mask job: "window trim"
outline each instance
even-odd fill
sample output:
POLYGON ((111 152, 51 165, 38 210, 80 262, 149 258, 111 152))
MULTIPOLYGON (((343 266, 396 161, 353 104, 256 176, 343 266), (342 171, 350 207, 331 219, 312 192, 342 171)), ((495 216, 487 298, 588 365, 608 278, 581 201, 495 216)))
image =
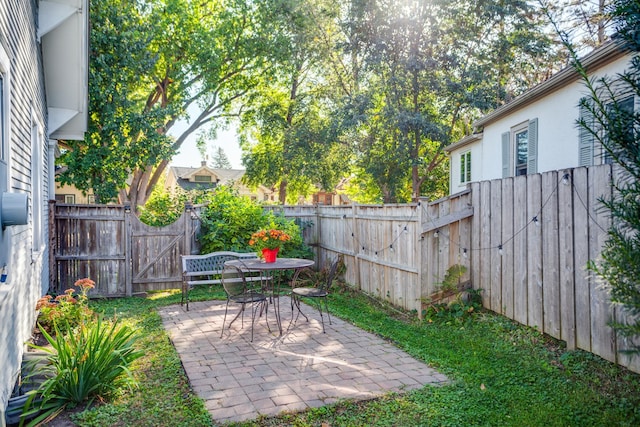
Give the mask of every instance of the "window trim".
POLYGON ((460 184, 466 184, 472 181, 472 162, 471 149, 461 153, 460 156, 460 184))
POLYGON ((528 152, 529 142, 529 122, 528 120, 512 127, 510 132, 511 136, 511 144, 513 156, 512 155, 511 161, 513 166, 512 169, 514 176, 527 175, 528 173, 528 164, 529 156, 528 152), (518 147, 517 136, 526 132, 527 136, 527 143, 526 141, 527 149, 526 157, 523 163, 518 164, 518 147), (519 173, 520 171, 524 171, 524 173, 519 173))
POLYGON ((194 182, 201 183, 212 183, 213 181, 213 177, 210 175, 194 175, 194 182))
POLYGON ((44 201, 44 168, 45 164, 44 159, 44 126, 36 117, 32 109, 31 120, 31 189, 30 193, 31 201, 31 207, 30 211, 31 215, 32 239, 32 250, 34 254, 42 252, 45 248, 45 240, 44 235, 45 231, 44 216, 45 218, 44 201))
POLYGON ((2 43, 0 43, 0 72, 3 76, 2 82, 3 88, 2 92, 0 94, 2 97, 2 109, 0 119, 2 122, 0 125, 0 160, 6 164, 7 168, 7 184, 9 181, 9 175, 10 143, 11 131, 10 133, 11 119, 11 70, 9 57, 2 43))

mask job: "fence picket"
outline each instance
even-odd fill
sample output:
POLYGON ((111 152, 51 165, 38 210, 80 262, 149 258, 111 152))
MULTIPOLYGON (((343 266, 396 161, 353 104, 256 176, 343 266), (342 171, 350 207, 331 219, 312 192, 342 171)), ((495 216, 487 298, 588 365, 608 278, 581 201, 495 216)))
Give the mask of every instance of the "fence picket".
POLYGON ((536 327, 544 333, 542 273, 542 238, 541 227, 534 224, 533 218, 539 215, 541 211, 542 202, 541 193, 541 176, 538 174, 527 176, 527 243, 528 307, 528 322, 529 326, 536 327))
POLYGON ((514 240, 510 237, 514 235, 514 213, 516 209, 513 199, 513 178, 509 178, 502 180, 502 186, 501 203, 502 213, 502 236, 504 248, 503 254, 501 258, 501 290, 502 294, 501 299, 501 313, 512 319, 514 315, 514 261, 515 257, 514 250, 514 240))
POLYGON ((574 218, 574 242, 575 252, 574 263, 576 330, 576 346, 591 352, 591 325, 589 275, 587 268, 589 257, 589 228, 588 195, 587 168, 578 168, 573 171, 572 183, 574 200, 575 208, 573 212, 574 218))
POLYGON ((503 313, 502 296, 502 279, 501 275, 504 250, 504 245, 502 225, 502 210, 498 208, 501 206, 502 188, 502 180, 491 180, 490 185, 491 196, 490 213, 490 243, 489 247, 490 269, 490 277, 489 275, 491 294, 491 302, 490 309, 498 313, 503 313))
POLYGON ((542 232, 543 249, 542 253, 543 267, 542 279, 543 289, 543 302, 544 332, 556 337, 560 336, 560 297, 559 264, 560 260, 559 253, 558 204, 558 174, 553 172, 542 174, 542 198, 543 204, 541 215, 538 219, 542 232))
MULTIPOLYGON (((603 198, 607 199, 611 198, 611 169, 608 164, 600 168, 589 169, 589 200, 594 202, 590 204, 589 229, 590 249, 589 260, 597 260, 607 236, 607 231, 610 225, 610 219, 609 212, 605 210, 599 200, 603 198)), ((616 362, 615 335, 612 329, 608 324, 613 318, 613 314, 606 290, 597 278, 592 275, 589 281, 591 298, 591 351, 610 361, 616 362)))
POLYGON ((527 201, 527 176, 514 177, 514 206, 513 210, 514 220, 513 224, 514 234, 512 247, 514 252, 513 294, 514 300, 513 319, 523 324, 528 324, 528 301, 527 246, 527 226, 528 222, 526 205, 527 201))
POLYGON ((559 302, 561 318, 561 329, 559 338, 565 341, 569 350, 576 349, 576 307, 574 273, 575 268, 574 259, 575 250, 574 243, 574 219, 573 212, 575 208, 574 204, 570 170, 561 171, 563 178, 558 188, 558 206, 559 214, 558 218, 559 260, 559 281, 560 289, 559 302))

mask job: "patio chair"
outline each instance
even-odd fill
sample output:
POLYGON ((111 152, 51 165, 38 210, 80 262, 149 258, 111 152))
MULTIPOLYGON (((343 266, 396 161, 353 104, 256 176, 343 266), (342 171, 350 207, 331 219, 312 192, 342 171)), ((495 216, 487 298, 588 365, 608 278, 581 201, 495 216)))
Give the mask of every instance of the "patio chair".
POLYGON ((267 318, 268 297, 258 289, 249 286, 249 283, 259 285, 259 282, 247 280, 246 274, 252 274, 246 267, 233 265, 225 265, 221 275, 221 281, 227 297, 226 305, 221 334, 221 339, 223 335, 229 306, 230 302, 241 305, 240 311, 233 320, 229 323, 228 328, 230 329, 233 322, 240 316, 243 329, 244 313, 247 305, 251 306, 251 342, 253 342, 255 318, 259 308, 261 314, 264 310, 267 326, 270 330, 267 318))
POLYGON ((323 333, 326 333, 324 323, 324 319, 322 305, 322 301, 324 301, 324 310, 327 314, 330 326, 331 324, 331 318, 328 310, 327 297, 329 295, 329 291, 337 275, 338 266, 342 263, 342 255, 339 255, 331 265, 325 280, 324 280, 312 287, 297 287, 293 288, 291 293, 292 311, 294 304, 297 309, 298 310, 294 321, 292 316, 292 321, 297 322, 299 315, 302 314, 305 319, 309 321, 308 317, 302 312, 300 304, 301 298, 308 298, 315 302, 321 318, 323 333))

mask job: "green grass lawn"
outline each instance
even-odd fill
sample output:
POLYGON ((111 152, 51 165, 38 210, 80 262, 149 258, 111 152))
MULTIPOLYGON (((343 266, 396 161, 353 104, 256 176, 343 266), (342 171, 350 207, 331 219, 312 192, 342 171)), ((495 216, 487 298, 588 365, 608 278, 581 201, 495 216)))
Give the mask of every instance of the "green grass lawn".
MULTIPOLYGON (((640 376, 583 351, 566 351, 561 343, 492 313, 478 312, 462 318, 451 315, 436 316, 431 322, 422 322, 408 313, 402 313, 366 296, 343 289, 337 290, 329 297, 332 313, 388 340, 415 357, 433 366, 452 380, 451 385, 425 388, 403 394, 391 394, 374 400, 355 402, 348 401, 299 413, 232 424, 236 426, 568 426, 640 426, 640 376)), ((75 422, 82 426, 202 426, 213 425, 200 399, 192 393, 178 356, 163 329, 156 307, 179 302, 180 296, 174 292, 163 292, 144 297, 93 302, 92 308, 118 317, 139 330, 142 336, 140 344, 148 353, 133 366, 134 372, 141 384, 138 390, 124 391, 112 401, 73 415, 75 422)), ((221 289, 201 288, 192 292, 193 300, 222 298, 221 289)))

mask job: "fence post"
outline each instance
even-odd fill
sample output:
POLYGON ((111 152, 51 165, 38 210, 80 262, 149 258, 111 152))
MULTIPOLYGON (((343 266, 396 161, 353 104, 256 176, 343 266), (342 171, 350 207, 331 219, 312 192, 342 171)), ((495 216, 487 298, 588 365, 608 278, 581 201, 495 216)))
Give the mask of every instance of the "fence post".
POLYGON ((124 223, 125 231, 124 229, 125 249, 125 292, 128 297, 132 296, 132 264, 131 266, 132 258, 132 232, 130 223, 131 207, 129 202, 125 202, 124 209, 124 223))
MULTIPOLYGON (((359 253, 360 249, 359 245, 354 243, 355 250, 354 251, 354 258, 355 276, 357 283, 358 289, 362 289, 362 286, 360 272, 360 268, 359 253)), ((357 204, 353 202, 352 207, 352 228, 354 235, 353 242, 360 242, 359 238, 357 234, 358 230, 357 225, 357 204)))
POLYGON ((189 201, 185 205, 185 209, 183 217, 183 223, 185 239, 184 246, 184 255, 191 255, 191 241, 193 221, 191 217, 192 210, 194 205, 189 201))

